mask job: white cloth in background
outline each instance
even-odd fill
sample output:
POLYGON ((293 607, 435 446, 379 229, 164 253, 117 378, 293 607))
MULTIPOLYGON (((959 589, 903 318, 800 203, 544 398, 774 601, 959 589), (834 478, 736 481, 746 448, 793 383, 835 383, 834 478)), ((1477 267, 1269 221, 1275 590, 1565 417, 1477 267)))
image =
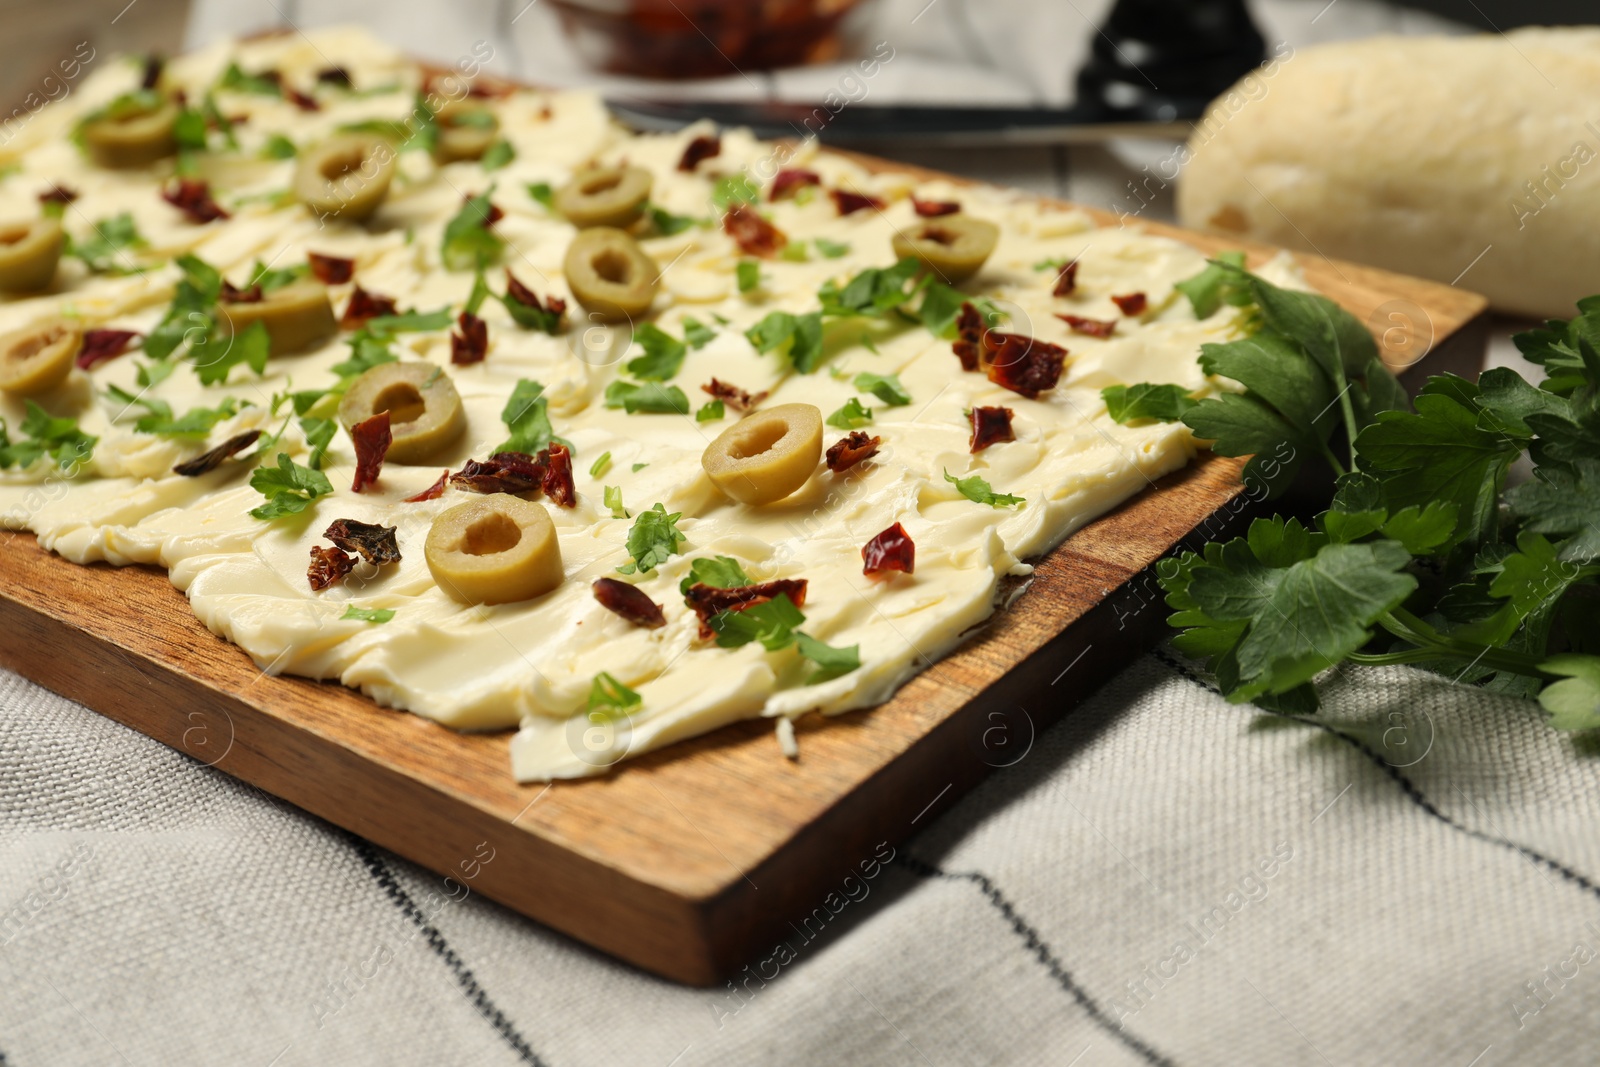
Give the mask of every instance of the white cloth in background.
POLYGON ((688 989, 632 970, 477 897, 453 900, 442 880, 14 676, 0 675, 0 1056, 4 1064, 546 1064, 550 1066, 756 1064, 1352 1065, 1591 1064, 1600 1041, 1600 836, 1600 763, 1545 726, 1536 707, 1407 669, 1355 670, 1331 686, 1322 725, 1277 721, 1226 703, 1167 663, 1184 665, 1167 653, 1142 659, 926 831, 905 843, 814 941, 792 938, 796 959, 733 991, 688 989))

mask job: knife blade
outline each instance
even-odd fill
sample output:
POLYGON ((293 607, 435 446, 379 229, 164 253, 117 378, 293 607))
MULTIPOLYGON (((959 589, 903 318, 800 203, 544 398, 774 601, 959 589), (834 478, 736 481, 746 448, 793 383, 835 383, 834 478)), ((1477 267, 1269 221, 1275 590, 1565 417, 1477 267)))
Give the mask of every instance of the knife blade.
POLYGON ((814 137, 835 144, 896 142, 953 145, 1066 145, 1096 143, 1123 137, 1186 139, 1193 129, 1192 122, 1175 120, 1172 115, 1146 116, 1096 107, 1036 108, 848 104, 835 113, 820 105, 779 102, 743 102, 610 98, 605 103, 618 120, 640 132, 670 132, 705 118, 723 127, 749 127, 759 138, 814 137))

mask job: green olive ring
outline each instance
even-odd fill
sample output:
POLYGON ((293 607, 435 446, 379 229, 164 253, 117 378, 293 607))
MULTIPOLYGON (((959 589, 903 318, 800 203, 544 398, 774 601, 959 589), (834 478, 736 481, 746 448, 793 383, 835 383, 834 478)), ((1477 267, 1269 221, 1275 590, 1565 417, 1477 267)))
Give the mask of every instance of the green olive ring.
POLYGON ((175 128, 179 113, 178 105, 171 99, 162 99, 159 103, 131 107, 115 115, 103 115, 85 122, 81 131, 82 143, 91 160, 100 167, 111 169, 127 169, 143 167, 176 153, 177 147, 175 128))
POLYGON ((424 544, 426 562, 438 586, 454 599, 466 603, 498 604, 526 600, 549 593, 564 580, 563 563, 553 521, 543 506, 508 494, 497 494, 451 507, 433 521, 424 544))
POLYGON ((58 220, 49 217, 0 226, 0 292, 29 292, 45 288, 53 281, 65 244, 64 232, 58 220))
POLYGON ((999 238, 999 227, 989 221, 959 214, 921 220, 908 230, 896 233, 892 240, 892 246, 897 258, 915 258, 948 283, 960 282, 974 275, 994 251, 999 238))
POLYGON ((423 362, 390 362, 373 367, 353 380, 339 405, 338 416, 347 433, 354 425, 386 410, 390 414, 391 443, 385 459, 402 465, 425 462, 459 438, 467 425, 460 397, 449 377, 438 366, 423 362))
POLYGON ((646 313, 654 300, 660 281, 660 269, 631 236, 621 230, 609 227, 595 227, 580 231, 569 244, 563 260, 563 270, 572 295, 584 308, 603 321, 622 321, 646 313))
POLYGON ((463 103, 455 103, 444 106, 436 115, 437 135, 433 150, 434 159, 441 165, 451 162, 480 159, 498 137, 500 130, 499 120, 490 110, 481 106, 463 103))
POLYGON ((270 355, 276 356, 303 351, 336 334, 337 327, 327 287, 314 279, 303 278, 263 295, 259 301, 239 303, 219 302, 218 307, 219 336, 230 338, 238 335, 255 322, 263 323, 270 340, 270 355))
POLYGON ((580 229, 601 226, 622 228, 631 224, 640 216, 652 192, 653 178, 649 171, 635 166, 595 168, 579 172, 555 193, 553 203, 556 210, 574 226, 580 229))
POLYGON ((793 402, 757 411, 725 430, 703 451, 702 466, 712 481, 724 494, 748 505, 759 506, 783 499, 802 487, 811 476, 821 456, 823 422, 820 410, 812 405, 793 402))
POLYGON ((61 383, 70 372, 82 344, 83 334, 80 326, 62 319, 51 319, 0 337, 0 390, 16 396, 29 396, 44 392, 61 383))
POLYGON ((396 170, 397 152, 388 141, 375 135, 341 134, 303 152, 297 164, 293 182, 293 192, 315 215, 359 222, 371 217, 386 197, 396 170))

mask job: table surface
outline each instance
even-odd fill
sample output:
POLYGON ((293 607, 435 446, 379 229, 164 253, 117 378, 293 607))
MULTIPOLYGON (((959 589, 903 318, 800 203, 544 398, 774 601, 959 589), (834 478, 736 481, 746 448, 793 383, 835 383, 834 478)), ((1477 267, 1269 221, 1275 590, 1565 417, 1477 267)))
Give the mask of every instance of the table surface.
MULTIPOLYGON (((0 675, 0 1065, 473 1063, 698 1065, 747 1063, 1188 1065, 1588 1064, 1600 1035, 1592 988, 1600 952, 1600 767, 1588 747, 1548 730, 1536 705, 1407 668, 1347 669, 1329 681, 1317 721, 1274 721, 1219 699, 1185 661, 1161 651, 1134 663, 1058 728, 1017 738, 1022 756, 942 817, 913 820, 916 837, 872 863, 837 871, 838 891, 724 990, 688 990, 615 963, 478 898, 471 882, 492 853, 464 857, 461 878, 445 881, 3 671, 0 675)), ((897 48, 871 98, 1061 102, 1104 0, 885 0, 874 33, 897 48)), ((546 1, 194 0, 186 46, 266 26, 362 21, 405 49, 446 62, 489 40, 501 73, 554 84, 599 84, 568 57, 546 1)), ((1128 142, 1097 148, 899 155, 905 159, 1107 208, 1117 206, 1130 179, 1172 146, 1128 142)), ((1447 23, 1362 0, 1266 0, 1256 6, 1267 38, 1296 46, 1378 32, 1434 32, 1447 23)), ((707 95, 795 95, 833 83, 839 71, 822 68, 694 85, 707 95)), ((171 0, 97 6, 102 29, 173 7, 171 0)), ((1129 593, 1127 611, 1162 610, 1147 588, 1129 593)), ((1033 720, 1021 704, 1005 720, 1020 731, 1033 720)), ((1145 209, 1152 218, 1171 214, 1166 195, 1145 209)), ((1501 340, 1495 361, 1516 359, 1501 340)))

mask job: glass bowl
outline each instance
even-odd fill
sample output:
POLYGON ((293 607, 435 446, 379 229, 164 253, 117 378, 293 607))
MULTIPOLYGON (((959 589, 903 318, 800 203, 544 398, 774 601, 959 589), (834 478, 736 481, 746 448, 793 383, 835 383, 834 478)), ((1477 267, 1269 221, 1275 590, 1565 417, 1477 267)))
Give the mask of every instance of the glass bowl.
POLYGON ((844 52, 846 39, 863 23, 876 0, 551 0, 579 55, 592 66, 615 73, 670 79, 708 78, 832 60, 844 52))

